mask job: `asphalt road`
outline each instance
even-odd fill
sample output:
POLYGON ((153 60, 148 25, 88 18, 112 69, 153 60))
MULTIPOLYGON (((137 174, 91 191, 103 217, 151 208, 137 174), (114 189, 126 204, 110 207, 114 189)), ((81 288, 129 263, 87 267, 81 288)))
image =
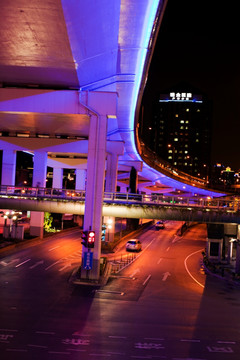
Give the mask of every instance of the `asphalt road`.
MULTIPOLYGON (((78 233, 63 234, 39 245, 17 252, 0 260, 0 285, 1 289, 0 308, 0 351, 2 360, 78 359, 82 360, 103 359, 119 360, 124 359, 214 360, 239 360, 240 350, 240 289, 233 284, 204 273, 201 262, 201 251, 205 248, 206 230, 204 225, 194 226, 182 237, 175 236, 178 225, 174 222, 167 222, 164 230, 157 231, 153 228, 143 234, 140 238, 144 247, 133 263, 120 272, 112 276, 104 287, 74 286, 68 282, 69 276, 81 257, 81 247, 78 233)), ((125 246, 118 248, 119 254, 125 254, 125 246)))

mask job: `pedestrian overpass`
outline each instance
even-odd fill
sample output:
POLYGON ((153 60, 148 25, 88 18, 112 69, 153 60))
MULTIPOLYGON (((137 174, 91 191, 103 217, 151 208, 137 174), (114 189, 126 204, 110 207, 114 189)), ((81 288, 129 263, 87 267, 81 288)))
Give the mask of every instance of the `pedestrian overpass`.
MULTIPOLYGON (((109 217, 146 219, 156 219, 171 220, 188 222, 215 223, 231 223, 240 224, 240 199, 231 197, 216 198, 206 197, 193 197, 177 195, 173 196, 150 194, 138 194, 113 192, 104 192, 103 196, 102 215, 109 217)), ((82 190, 72 190, 48 188, 10 187, 0 186, 0 205, 2 209, 8 209, 10 208, 21 211, 35 211, 55 213, 81 215, 85 215, 85 206, 86 192, 82 190)))

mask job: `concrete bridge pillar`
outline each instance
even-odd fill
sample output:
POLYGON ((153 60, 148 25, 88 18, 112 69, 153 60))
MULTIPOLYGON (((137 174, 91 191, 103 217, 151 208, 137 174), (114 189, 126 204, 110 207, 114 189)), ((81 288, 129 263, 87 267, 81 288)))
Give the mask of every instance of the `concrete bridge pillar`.
POLYGON ((86 184, 85 186, 86 182, 86 170, 82 169, 76 169, 75 173, 76 175, 75 189, 78 190, 84 190, 85 192, 86 184))
POLYGON ((16 164, 16 151, 12 150, 6 150, 8 149, 4 150, 3 149, 2 162, 2 169, 1 184, 4 185, 8 185, 15 186, 15 182, 16 164))
POLYGON ((34 162, 33 169, 33 177, 32 186, 34 187, 38 186, 39 187, 46 187, 47 164, 47 152, 43 151, 36 151, 37 152, 34 152, 33 164, 34 162))
MULTIPOLYGON (((33 177, 32 186, 34 187, 45 188, 46 186, 47 164, 47 152, 41 151, 36 151, 38 152, 34 152, 34 159, 33 173, 33 177)), ((44 216, 44 212, 31 212, 30 219, 30 235, 37 236, 41 238, 43 237, 44 216)))
POLYGON ((137 193, 138 183, 138 174, 136 169, 134 168, 136 167, 132 167, 130 172, 129 185, 130 191, 131 193, 135 193, 135 194, 137 193))
POLYGON ((63 168, 59 168, 55 167, 53 169, 53 179, 52 188, 62 189, 63 173, 63 168))
POLYGON ((105 173, 106 151, 107 125, 107 120, 109 116, 116 116, 117 94, 109 92, 80 92, 80 102, 86 109, 90 117, 90 121, 88 147, 87 172, 86 195, 84 221, 84 225, 83 227, 85 231, 91 230, 95 231, 95 244, 94 249, 90 249, 83 247, 82 256, 81 278, 93 280, 98 280, 100 275, 101 240, 102 214, 102 209, 105 173), (87 257, 92 259, 91 269, 88 270, 87 266, 85 266, 87 257))
POLYGON ((83 227, 85 231, 91 230, 95 230, 95 242, 94 249, 88 249, 83 246, 82 253, 82 259, 81 278, 85 279, 98 280, 100 273, 101 240, 102 210, 102 206, 104 186, 106 149, 106 139, 107 119, 105 116, 95 115, 91 115, 88 151, 87 172, 86 195, 84 221, 84 225, 83 227), (91 268, 88 270, 85 266, 87 253, 90 253, 93 252, 93 258, 91 268))
MULTIPOLYGON (((106 180, 105 191, 108 192, 116 192, 117 179, 118 165, 118 154, 116 153, 112 153, 107 155, 107 163, 106 176, 106 180)), ((107 237, 107 241, 112 242, 114 241, 115 227, 115 217, 109 217, 108 220, 109 223, 107 227, 108 236, 107 237)))

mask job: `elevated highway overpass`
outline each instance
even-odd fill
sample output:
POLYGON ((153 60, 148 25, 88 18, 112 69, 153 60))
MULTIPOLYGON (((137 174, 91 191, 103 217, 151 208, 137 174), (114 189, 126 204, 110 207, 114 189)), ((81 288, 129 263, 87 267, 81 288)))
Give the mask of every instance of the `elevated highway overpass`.
MULTIPOLYGON (((144 88, 155 42, 167 2, 167 0, 49 0, 10 0, 1 4, 0 43, 0 150, 3 151, 1 185, 15 185, 16 151, 26 151, 33 154, 34 160, 32 186, 45 187, 47 165, 53 168, 53 188, 62 188, 62 168, 76 169, 76 188, 86 190, 84 228, 96 230, 96 238, 100 239, 102 216, 102 202, 104 183, 106 191, 115 193, 117 184, 124 193, 129 185, 133 194, 137 190, 141 193, 170 193, 174 190, 205 196, 217 197, 223 194, 208 189, 205 183, 169 168, 147 153, 138 139, 136 130, 139 106, 144 88)), ((40 229, 43 223, 43 210, 40 206, 41 201, 35 201, 36 211, 32 211, 31 219, 40 229)), ((93 277, 98 276, 100 249, 100 241, 94 251, 94 264, 93 277)), ((25 200, 21 198, 22 207, 25 200)), ((12 199, 7 199, 9 205, 12 199)))
MULTIPOLYGON (((106 0, 90 1, 61 0, 43 1, 38 0, 30 1, 12 0, 1 5, 2 20, 0 27, 0 44, 1 48, 0 67, 0 135, 0 149, 31 152, 46 151, 48 155, 47 165, 56 169, 67 168, 86 170, 88 153, 86 144, 84 151, 82 141, 88 142, 90 117, 96 103, 90 99, 93 93, 108 94, 108 99, 102 102, 108 109, 100 109, 108 116, 107 142, 121 142, 124 148, 117 152, 118 160, 117 185, 125 189, 129 184, 129 174, 132 167, 136 168, 138 173, 138 189, 148 193, 152 191, 164 193, 177 189, 188 192, 210 195, 205 182, 189 176, 182 177, 160 161, 154 166, 136 138, 135 130, 137 123, 136 110, 141 99, 156 38, 164 12, 168 0, 115 0, 110 2, 106 0)), ((100 111, 98 105, 94 111, 100 111)))

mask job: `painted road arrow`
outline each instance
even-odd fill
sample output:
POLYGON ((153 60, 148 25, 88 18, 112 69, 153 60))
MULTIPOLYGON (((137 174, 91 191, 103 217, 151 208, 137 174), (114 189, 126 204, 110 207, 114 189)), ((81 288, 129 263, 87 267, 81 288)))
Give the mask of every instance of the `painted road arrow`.
POLYGON ((162 281, 166 281, 169 276, 171 276, 171 275, 169 272, 165 272, 164 274, 163 272, 163 276, 162 281))
POLYGON ((21 259, 14 259, 8 262, 8 263, 4 261, 1 261, 0 264, 4 266, 6 266, 11 265, 11 264, 19 261, 21 259))

